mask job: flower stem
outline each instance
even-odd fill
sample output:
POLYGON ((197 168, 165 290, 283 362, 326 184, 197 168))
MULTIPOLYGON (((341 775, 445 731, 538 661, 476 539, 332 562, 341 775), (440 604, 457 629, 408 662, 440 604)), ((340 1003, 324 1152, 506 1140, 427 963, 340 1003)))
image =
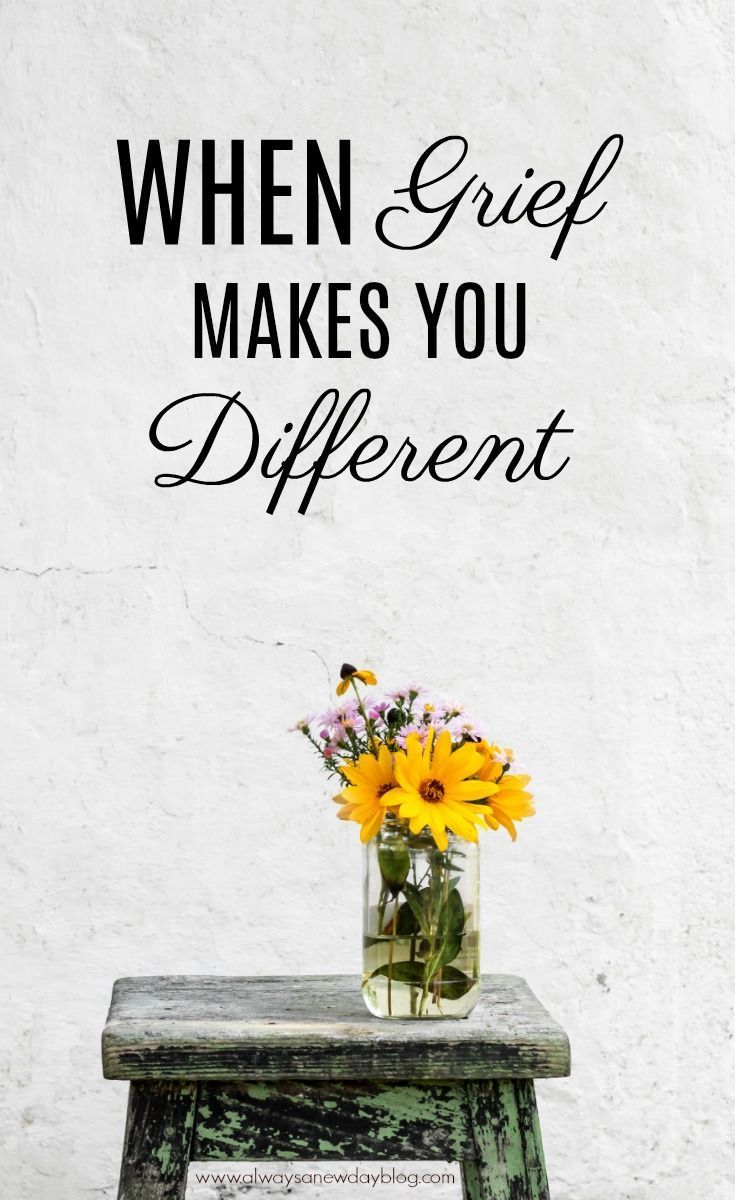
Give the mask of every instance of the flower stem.
MULTIPOLYGON (((417 1015, 417 997, 415 987, 410 987, 410 1009, 412 1017, 417 1015)), ((410 951, 410 962, 416 961, 417 938, 417 934, 415 933, 411 936, 410 951)), ((413 883, 414 887, 418 892, 419 888, 417 880, 417 876, 415 859, 412 859, 412 865, 413 883)))
POLYGON ((449 890, 449 865, 443 853, 436 850, 431 854, 431 873, 429 897, 429 951, 425 960, 423 987, 418 1016, 423 1016, 431 986, 433 1001, 441 1012, 441 970, 440 965, 444 943, 440 927, 440 921, 443 908, 446 904, 449 890))
POLYGON ((392 1016, 392 984, 393 956, 397 923, 398 899, 398 894, 396 894, 394 905, 394 910, 391 936, 388 951, 388 989, 387 993, 388 1007, 388 1016, 392 1016))
MULTIPOLYGON (((449 862, 444 859, 442 867, 443 871, 442 890, 441 906, 443 910, 447 903, 449 890, 449 862)), ((441 988, 442 968, 440 967, 435 978, 435 1003, 441 1012, 441 988)))
POLYGON ((388 890, 383 882, 382 884, 377 909, 377 917, 378 935, 381 936, 384 932, 383 928, 388 897, 388 890))
POLYGON ((350 682, 357 698, 358 710, 363 718, 365 725, 366 731, 370 739, 374 756, 378 758, 378 749, 371 722, 368 717, 354 677, 351 677, 350 682))

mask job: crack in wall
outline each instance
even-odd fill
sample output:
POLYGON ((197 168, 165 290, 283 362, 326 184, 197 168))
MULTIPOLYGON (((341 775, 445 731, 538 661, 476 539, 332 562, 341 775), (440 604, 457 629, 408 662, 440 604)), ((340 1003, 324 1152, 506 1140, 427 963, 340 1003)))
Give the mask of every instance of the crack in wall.
POLYGON ((0 571, 9 574, 21 574, 35 578, 41 578, 50 573, 71 573, 83 576, 100 576, 113 574, 126 571, 155 571, 159 568, 154 564, 130 564, 104 569, 87 569, 72 565, 63 566, 51 565, 37 571, 25 567, 0 564, 0 571))
MULTIPOLYGON (((321 664, 326 674, 328 686, 332 686, 328 664, 318 650, 277 639, 271 641, 248 633, 226 635, 210 630, 191 608, 187 591, 183 581, 179 580, 181 587, 186 611, 190 618, 208 637, 218 641, 224 645, 233 648, 244 641, 269 648, 288 648, 315 656, 321 664)), ((104 576, 129 571, 156 571, 160 569, 157 564, 130 564, 104 569, 88 569, 73 565, 50 565, 37 571, 25 567, 0 564, 0 572, 7 574, 19 574, 38 579, 50 574, 74 574, 80 576, 104 576)))
POLYGON ((270 648, 289 648, 315 656, 322 665, 326 673, 328 686, 331 686, 331 678, 328 665, 322 655, 316 649, 280 640, 269 640, 260 638, 248 633, 227 635, 218 633, 208 628, 202 620, 192 610, 185 585, 180 580, 183 595, 185 608, 191 620, 209 637, 231 648, 236 648, 238 644, 244 641, 270 648))

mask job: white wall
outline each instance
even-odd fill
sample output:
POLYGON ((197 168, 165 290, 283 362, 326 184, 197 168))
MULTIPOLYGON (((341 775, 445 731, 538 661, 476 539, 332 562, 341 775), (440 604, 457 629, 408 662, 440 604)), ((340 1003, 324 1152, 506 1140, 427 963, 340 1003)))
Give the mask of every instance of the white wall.
POLYGON ((724 290, 732 275, 730 126, 733 24, 727 2, 402 3, 218 4, 7 2, 2 6, 2 511, 3 971, 0 1197, 41 1200, 115 1194, 125 1086, 101 1081, 97 1041, 114 977, 135 972, 355 972, 359 966, 359 849, 354 830, 337 823, 322 777, 289 725, 306 710, 328 703, 342 658, 372 665, 386 684, 416 677, 466 699, 533 770, 539 813, 512 846, 502 833, 484 840, 484 969, 523 974, 572 1037, 573 1077, 538 1088, 554 1200, 704 1200, 724 1194, 734 1165, 724 1142, 734 1116, 723 1095, 733 1073, 728 938, 732 933, 732 819, 729 788, 732 559, 731 309, 724 290), (152 415, 184 391, 241 389, 275 434, 326 386, 373 387, 370 427, 431 446, 448 433, 530 432, 564 406, 574 427, 569 468, 553 483, 511 485, 492 471, 481 484, 324 483, 308 516, 296 516, 295 490, 270 518, 263 483, 157 490, 151 479, 171 465, 147 443, 152 415), (127 244, 114 139, 160 137, 169 149, 177 137, 245 138, 251 220, 259 138, 294 138, 294 221, 304 219, 299 169, 305 137, 353 140, 354 238, 350 248, 327 236, 320 247, 197 247, 194 205, 180 247, 127 244), (528 165, 572 180, 607 134, 621 131, 627 145, 604 191, 609 207, 596 223, 573 231, 558 262, 549 260, 550 237, 525 226, 480 231, 465 214, 437 244, 414 257, 380 246, 371 224, 422 148, 448 132, 467 136, 474 170, 510 189, 528 165), (193 361, 193 281, 342 280, 388 283, 394 344, 383 362, 193 361), (528 348, 520 361, 424 359, 413 280, 528 282, 528 348))

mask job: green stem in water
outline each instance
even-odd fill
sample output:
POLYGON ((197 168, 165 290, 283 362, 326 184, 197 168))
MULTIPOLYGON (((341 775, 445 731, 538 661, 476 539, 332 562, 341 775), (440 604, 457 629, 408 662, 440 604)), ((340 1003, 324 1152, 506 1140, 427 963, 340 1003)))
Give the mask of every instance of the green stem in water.
POLYGON ((388 890, 384 882, 381 885, 381 890, 378 902, 377 911, 377 931, 380 937, 383 933, 383 928, 385 919, 385 915, 389 894, 388 890))
MULTIPOLYGON (((418 999, 415 988, 410 988, 410 1010, 412 1016, 416 1016, 418 999)), ((416 959, 417 943, 417 934, 415 933, 411 937, 410 955, 410 959, 413 963, 416 959)), ((412 871, 414 888, 418 891, 419 887, 418 883, 415 858, 412 858, 412 871)))
POLYGON ((442 941, 440 937, 439 923, 442 910, 447 901, 449 890, 449 866, 443 855, 437 851, 433 851, 431 861, 429 938, 430 949, 426 959, 421 1000, 418 1015, 423 1017, 431 984, 434 1002, 440 1007, 441 989, 441 971, 434 977, 434 973, 442 955, 442 941))
POLYGON ((398 899, 398 894, 396 894, 394 903, 393 926, 393 931, 390 939, 388 953, 388 989, 387 993, 388 1007, 388 1016, 392 1016, 392 984, 393 956, 395 940, 395 935, 397 923, 398 899))
MULTIPOLYGON (((445 860, 443 864, 442 898, 440 912, 444 910, 448 901, 449 889, 450 862, 445 860)), ((442 968, 440 967, 436 977, 435 986, 435 995, 437 1006, 441 1009, 441 984, 442 968)), ((446 936, 446 921, 445 923, 445 938, 446 936)), ((444 949, 442 944, 440 951, 444 949)))

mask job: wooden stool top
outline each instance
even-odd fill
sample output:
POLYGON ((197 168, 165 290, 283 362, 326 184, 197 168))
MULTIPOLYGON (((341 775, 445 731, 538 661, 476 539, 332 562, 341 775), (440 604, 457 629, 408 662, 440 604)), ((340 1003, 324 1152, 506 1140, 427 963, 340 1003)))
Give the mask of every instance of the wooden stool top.
POLYGON ((123 978, 115 982, 108 1019, 102 1037, 103 1074, 109 1079, 268 1080, 282 1079, 365 1080, 420 1080, 558 1077, 570 1074, 568 1037, 541 1006, 523 979, 513 976, 483 976, 481 1000, 469 1018, 457 1020, 382 1020, 371 1016, 364 1007, 356 976, 244 977, 176 976, 123 978))

